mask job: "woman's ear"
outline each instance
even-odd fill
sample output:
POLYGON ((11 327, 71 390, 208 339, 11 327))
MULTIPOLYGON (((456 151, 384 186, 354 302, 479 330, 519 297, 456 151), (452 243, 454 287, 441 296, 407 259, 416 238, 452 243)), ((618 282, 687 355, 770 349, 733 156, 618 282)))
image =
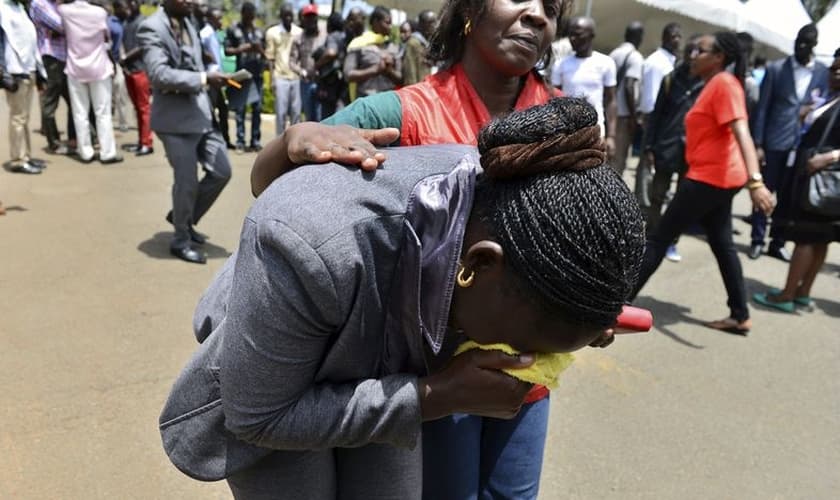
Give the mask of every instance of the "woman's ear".
POLYGON ((480 273, 495 268, 501 270, 504 260, 504 253, 502 248, 497 242, 490 240, 480 240, 470 246, 464 254, 462 260, 462 265, 467 272, 475 272, 480 273))

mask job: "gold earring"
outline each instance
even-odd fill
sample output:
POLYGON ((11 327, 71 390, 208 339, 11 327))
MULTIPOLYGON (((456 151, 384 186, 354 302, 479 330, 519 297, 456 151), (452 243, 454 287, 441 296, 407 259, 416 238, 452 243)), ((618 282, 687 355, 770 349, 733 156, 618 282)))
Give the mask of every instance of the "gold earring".
POLYGON ((468 36, 470 34, 471 30, 471 20, 469 19, 468 18, 464 26, 463 32, 464 36, 468 36))
POLYGON ((470 287, 473 283, 475 274, 472 270, 467 278, 463 277, 466 270, 462 265, 457 276, 457 282, 460 287, 466 288, 470 287))

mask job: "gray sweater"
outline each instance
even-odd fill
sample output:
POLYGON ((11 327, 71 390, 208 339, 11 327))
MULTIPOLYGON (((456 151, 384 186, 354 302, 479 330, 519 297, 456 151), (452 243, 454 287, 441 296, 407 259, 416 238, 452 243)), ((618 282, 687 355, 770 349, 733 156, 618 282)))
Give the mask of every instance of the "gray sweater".
POLYGON ((448 351, 446 329, 449 307, 464 230, 471 208, 475 178, 479 170, 475 148, 462 146, 427 146, 391 150, 384 166, 373 174, 334 165, 306 166, 289 173, 271 185, 255 203, 245 221, 238 251, 227 263, 201 301, 195 318, 196 335, 204 341, 176 382, 160 418, 164 446, 171 460, 184 472, 199 479, 216 480, 248 469, 276 450, 319 450, 363 447, 374 444, 413 449, 417 443, 421 421, 416 381, 437 354, 448 351))

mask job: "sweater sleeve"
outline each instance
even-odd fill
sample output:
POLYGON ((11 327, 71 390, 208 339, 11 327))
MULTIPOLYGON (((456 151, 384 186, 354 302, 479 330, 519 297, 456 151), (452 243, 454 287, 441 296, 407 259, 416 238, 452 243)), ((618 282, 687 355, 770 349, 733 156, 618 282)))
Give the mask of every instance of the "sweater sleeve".
POLYGON ((328 382, 315 380, 320 366, 335 333, 340 329, 348 307, 339 296, 333 283, 333 276, 315 249, 281 222, 246 220, 234 273, 227 314, 224 353, 220 365, 220 381, 226 427, 241 440, 266 448, 311 450, 338 447, 359 447, 373 442, 413 448, 418 438, 421 420, 416 375, 396 374, 374 379, 328 382))
POLYGON ((391 127, 402 129, 402 106, 396 91, 386 91, 356 100, 348 106, 321 122, 330 125, 348 125, 359 128, 376 129, 391 127))

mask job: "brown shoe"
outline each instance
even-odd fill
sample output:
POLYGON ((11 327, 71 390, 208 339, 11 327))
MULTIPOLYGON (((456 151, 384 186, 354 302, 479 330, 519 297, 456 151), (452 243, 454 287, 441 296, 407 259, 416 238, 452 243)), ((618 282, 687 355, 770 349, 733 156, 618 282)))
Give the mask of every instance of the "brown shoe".
POLYGON ((731 317, 719 320, 705 323, 705 326, 714 329, 734 334, 746 336, 751 327, 751 320, 749 319, 739 322, 731 317))

